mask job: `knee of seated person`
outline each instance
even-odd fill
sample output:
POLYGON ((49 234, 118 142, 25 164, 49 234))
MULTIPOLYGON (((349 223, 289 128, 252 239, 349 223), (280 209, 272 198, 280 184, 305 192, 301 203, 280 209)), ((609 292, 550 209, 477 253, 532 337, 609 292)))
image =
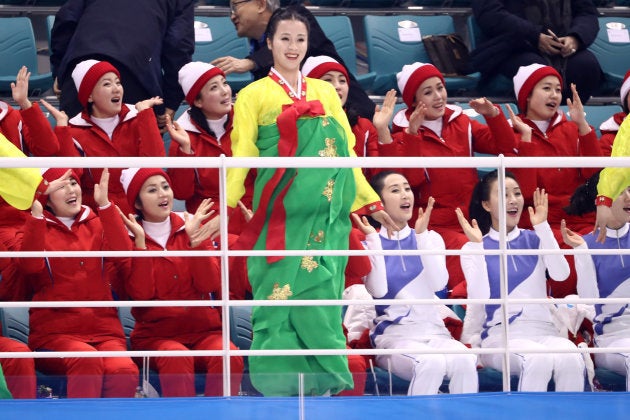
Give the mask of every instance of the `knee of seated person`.
POLYGON ((446 372, 446 360, 444 356, 440 354, 419 354, 415 356, 415 363, 414 368, 416 372, 420 371, 424 373, 431 372, 436 374, 440 373, 445 374, 446 372))

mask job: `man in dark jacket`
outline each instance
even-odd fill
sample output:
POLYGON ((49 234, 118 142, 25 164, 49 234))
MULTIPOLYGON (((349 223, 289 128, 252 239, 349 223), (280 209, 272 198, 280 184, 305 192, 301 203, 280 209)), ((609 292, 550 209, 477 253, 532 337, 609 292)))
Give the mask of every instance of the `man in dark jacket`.
MULTIPOLYGON (((265 34, 267 24, 272 14, 279 6, 279 0, 232 0, 230 4, 231 12, 231 19, 235 26, 239 37, 246 37, 250 39, 251 49, 250 55, 243 59, 228 56, 215 59, 212 64, 218 66, 226 73, 243 73, 249 71, 258 79, 267 76, 273 62, 272 52, 267 48, 265 34)), ((326 36, 312 13, 302 5, 294 6, 299 13, 307 17, 310 25, 307 54, 305 58, 312 56, 326 55, 345 65, 335 48, 334 44, 326 36)), ((371 120, 375 110, 375 104, 367 95, 350 71, 349 92, 347 103, 362 116, 371 120)))
POLYGON ((71 117, 82 110, 71 75, 76 64, 86 59, 108 60, 119 70, 124 90, 123 101, 133 103, 156 96, 164 98, 164 105, 155 109, 159 120, 163 125, 165 112, 174 113, 183 99, 183 92, 178 82, 178 71, 185 64, 191 61, 194 50, 194 0, 68 0, 58 9, 51 35, 51 53, 50 62, 57 92, 60 92, 60 107, 71 117))
POLYGON ((585 103, 599 85, 602 71, 596 57, 587 48, 595 41, 599 29, 597 9, 591 0, 472 0, 472 8, 475 19, 482 32, 484 39, 472 53, 471 58, 475 70, 480 71, 484 80, 501 73, 511 80, 520 67, 536 63, 553 66, 563 77, 563 99, 571 98, 570 84, 575 83, 582 102, 585 103))

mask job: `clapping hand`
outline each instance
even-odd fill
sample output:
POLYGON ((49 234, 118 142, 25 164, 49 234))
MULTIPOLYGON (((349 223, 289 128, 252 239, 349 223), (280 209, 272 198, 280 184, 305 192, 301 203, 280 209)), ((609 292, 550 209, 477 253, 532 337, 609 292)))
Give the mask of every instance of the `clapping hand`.
POLYGON ((537 225, 547 220, 548 210, 548 195, 543 188, 542 190, 537 187, 533 195, 533 202, 534 206, 529 206, 528 209, 532 226, 537 225))
POLYGON ((467 237, 470 242, 474 242, 478 243, 482 241, 483 235, 475 218, 472 221, 472 225, 464 216, 462 211, 458 206, 455 210, 458 220, 463 231, 467 237))

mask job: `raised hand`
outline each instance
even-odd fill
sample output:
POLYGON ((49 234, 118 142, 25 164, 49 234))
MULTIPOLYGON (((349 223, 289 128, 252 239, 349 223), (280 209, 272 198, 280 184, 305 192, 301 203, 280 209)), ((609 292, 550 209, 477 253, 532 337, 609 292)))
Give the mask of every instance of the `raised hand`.
POLYGON ((50 113, 55 118, 57 126, 67 126, 69 118, 65 112, 59 110, 43 99, 40 99, 40 102, 50 113))
POLYGON ((428 108, 423 102, 419 102, 414 110, 410 116, 409 121, 409 125, 406 130, 408 134, 417 135, 420 128, 424 121, 426 112, 428 108))
POLYGON ((61 177, 52 181, 48 184, 48 187, 44 193, 44 194, 48 195, 53 192, 60 189, 64 188, 68 183, 70 179, 72 173, 72 169, 68 169, 61 177))
POLYGON ((576 88, 576 86, 573 82, 571 85, 572 99, 567 97, 567 105, 569 110, 569 114, 572 121, 578 126, 579 134, 584 135, 589 133, 591 129, 586 120, 585 115, 584 108, 576 88))
POLYGON ((596 220, 593 232, 592 233, 598 235, 596 241, 602 243, 604 243, 606 239, 606 234, 608 221, 612 219, 612 211, 610 207, 603 205, 597 205, 596 208, 596 220))
POLYGON ((141 101, 137 102, 135 105, 136 110, 139 112, 151 108, 156 105, 160 105, 163 104, 163 100, 161 97, 157 96, 141 101))
POLYGON ((378 132, 378 139, 380 144, 388 144, 392 142, 392 138, 389 129, 389 124, 392 118, 396 101, 396 89, 391 89, 386 94, 381 106, 376 106, 372 122, 378 132))
POLYGON ((192 154, 190 138, 186 130, 179 125, 176 121, 172 121, 170 115, 165 114, 166 122, 166 127, 169 134, 172 140, 179 144, 182 151, 187 154, 192 154))
POLYGON ((15 102, 19 105, 22 110, 30 108, 32 104, 28 98, 28 94, 29 80, 31 74, 28 70, 26 66, 22 66, 18 72, 16 77, 16 81, 11 83, 12 97, 15 102))
POLYGON ((104 207, 109 204, 108 196, 108 192, 109 172, 107 168, 104 168, 102 172, 101 177, 99 183, 94 185, 94 199, 96 203, 99 207, 104 207))
POLYGON ((366 216, 359 216, 359 215, 355 213, 351 213, 351 216, 355 224, 359 230, 366 235, 376 233, 376 229, 370 224, 366 216))
POLYGON ((528 125, 522 121, 522 120, 519 116, 515 114, 511 107, 512 106, 507 105, 508 111, 512 125, 515 131, 519 133, 521 137, 520 141, 530 143, 532 135, 532 128, 528 125))
POLYGON ((38 200, 34 200, 31 206, 31 215, 34 217, 39 218, 43 217, 43 207, 40 201, 38 200))
POLYGON ((501 111, 495 107, 493 103, 485 97, 470 100, 468 105, 478 113, 485 116, 494 117, 498 116, 501 111))
POLYGON ((128 229, 134 236, 134 241, 136 248, 141 249, 146 249, 146 237, 145 232, 141 224, 139 223, 135 214, 131 213, 127 216, 116 206, 117 209, 125 225, 128 229))
POLYGON ((210 231, 206 229, 200 230, 202 223, 215 213, 215 210, 211 210, 213 203, 212 198, 207 198, 202 201, 194 215, 191 218, 188 212, 184 212, 185 230, 189 237, 191 246, 193 248, 197 247, 202 242, 210 237, 210 231))
POLYGON ((563 218, 561 221, 561 232, 564 243, 569 246, 575 248, 583 244, 584 240, 582 236, 570 230, 566 225, 566 222, 563 218))
POLYGON ((478 226, 476 219, 472 219, 472 224, 468 222, 460 208, 458 206, 455 210, 458 220, 463 231, 467 237, 470 242, 482 242, 483 235, 481 231, 478 226))
POLYGON ((388 237, 391 238, 392 234, 400 230, 400 229, 394 222, 391 218, 388 213, 383 210, 378 210, 380 211, 375 212, 370 215, 373 219, 380 223, 382 227, 386 229, 388 233, 388 237))
POLYGON ((435 201, 434 197, 429 197, 427 205, 426 210, 419 208, 418 215, 415 225, 415 232, 418 234, 422 233, 427 230, 431 214, 435 201))
POLYGON ((533 202, 534 206, 529 206, 528 209, 532 226, 539 224, 547 220, 548 210, 548 195, 543 188, 542 190, 537 187, 533 195, 533 202))
POLYGON ((238 205, 246 221, 247 222, 248 222, 252 219, 254 214, 252 210, 247 207, 242 201, 238 200, 238 205))

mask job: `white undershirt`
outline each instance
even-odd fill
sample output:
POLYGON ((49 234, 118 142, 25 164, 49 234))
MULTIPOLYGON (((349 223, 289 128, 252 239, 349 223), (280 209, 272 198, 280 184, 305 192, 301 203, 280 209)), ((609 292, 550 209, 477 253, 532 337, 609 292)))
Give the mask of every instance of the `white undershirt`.
POLYGON ((163 248, 166 249, 166 244, 170 235, 171 229, 171 222, 169 217, 165 221, 161 222, 149 222, 143 219, 142 225, 144 229, 146 235, 149 236, 163 248))
POLYGON ((532 120, 532 121, 539 129, 542 133, 546 133, 546 132, 550 125, 550 121, 548 120, 532 120))
POLYGON ((75 222, 75 217, 57 217, 57 219, 63 223, 68 229, 71 229, 72 224, 75 222))
POLYGON ((441 136, 442 126, 443 126, 441 118, 439 118, 435 120, 425 120, 422 125, 428 128, 438 135, 440 138, 441 136))
POLYGON ((105 118, 98 118, 91 116, 91 120, 99 127, 104 131, 105 131, 110 139, 111 140, 113 132, 119 123, 120 119, 118 115, 114 115, 116 116, 105 118))
POLYGON ((229 115, 225 114, 221 119, 215 120, 207 119, 207 122, 211 130, 215 133, 217 141, 220 146, 221 142, 221 138, 225 133, 225 124, 229 115))

